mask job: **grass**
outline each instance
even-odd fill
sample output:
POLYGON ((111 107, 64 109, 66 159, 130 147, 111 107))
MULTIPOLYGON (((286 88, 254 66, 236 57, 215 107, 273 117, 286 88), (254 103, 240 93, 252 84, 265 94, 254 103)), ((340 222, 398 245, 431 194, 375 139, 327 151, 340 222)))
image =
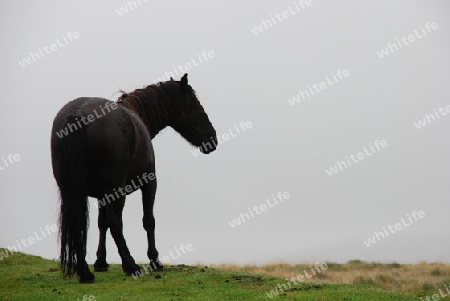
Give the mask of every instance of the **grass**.
MULTIPOLYGON (((267 275, 267 271, 261 268, 254 274, 255 268, 236 267, 233 271, 223 266, 219 269, 200 266, 167 266, 165 271, 146 275, 137 279, 124 275, 120 265, 111 265, 109 271, 104 273, 96 273, 96 284, 79 284, 76 279, 65 280, 61 278, 57 261, 44 259, 40 257, 14 252, 6 258, 0 259, 0 300, 144 300, 270 300, 267 294, 279 285, 287 284, 286 279, 267 275)), ((277 296, 273 297, 274 300, 305 300, 320 301, 343 300, 349 301, 366 300, 386 301, 391 300, 419 300, 418 294, 404 292, 396 292, 377 287, 363 278, 357 284, 339 284, 323 283, 323 278, 316 276, 310 279, 316 283, 304 283, 292 284, 290 288, 284 290, 277 296)), ((443 277, 441 273, 448 273, 443 267, 436 267, 433 271, 434 277, 443 277)), ((265 266, 269 269, 278 270, 281 266, 265 266)), ((382 280, 387 282, 391 280, 389 277, 382 280)), ((295 272, 291 268, 287 272, 295 272)), ((0 249, 5 254, 6 249, 0 249)))
MULTIPOLYGON (((314 282, 318 284, 347 284, 366 285, 378 288, 399 292, 406 292, 414 294, 420 297, 436 294, 440 288, 445 292, 445 285, 450 286, 450 265, 442 263, 431 263, 423 262, 416 264, 409 264, 366 262, 359 260, 352 260, 345 264, 327 263, 328 268, 314 278, 314 282)), ((215 268, 226 271, 232 271, 275 276, 289 279, 303 273, 304 270, 308 271, 311 264, 296 264, 277 263, 260 266, 254 265, 246 265, 242 266, 222 264, 212 266, 215 268)), ((450 298, 442 298, 439 300, 450 300, 450 298)))

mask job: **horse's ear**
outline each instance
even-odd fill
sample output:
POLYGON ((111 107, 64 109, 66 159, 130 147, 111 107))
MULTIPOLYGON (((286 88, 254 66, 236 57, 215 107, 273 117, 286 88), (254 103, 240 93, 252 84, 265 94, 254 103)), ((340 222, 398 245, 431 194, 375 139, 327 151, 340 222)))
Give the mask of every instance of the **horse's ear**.
POLYGON ((170 76, 170 81, 174 81, 175 80, 171 77, 170 76))
POLYGON ((188 84, 188 80, 187 78, 188 74, 186 72, 186 75, 185 73, 181 79, 181 86, 182 88, 186 88, 188 84))

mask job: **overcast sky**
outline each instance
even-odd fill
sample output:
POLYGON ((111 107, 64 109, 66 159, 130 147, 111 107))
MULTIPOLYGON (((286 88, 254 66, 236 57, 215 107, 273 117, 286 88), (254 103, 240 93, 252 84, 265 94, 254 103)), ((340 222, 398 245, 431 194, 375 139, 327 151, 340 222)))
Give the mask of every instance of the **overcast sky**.
MULTIPOLYGON (((179 65, 190 63, 189 82, 196 91, 219 136, 229 132, 229 139, 220 144, 215 152, 208 155, 193 153, 193 147, 171 128, 153 139, 156 156, 158 187, 155 206, 157 247, 162 257, 182 245, 191 243, 194 249, 176 259, 173 263, 260 263, 283 260, 291 262, 321 260, 346 261, 352 259, 406 262, 450 260, 449 141, 450 118, 445 108, 449 105, 450 1, 401 1, 313 0, 303 4, 292 1, 134 1, 113 0, 100 3, 89 1, 54 1, 1 1, 0 6, 1 63, 0 116, 0 247, 13 246, 48 225, 57 224, 58 193, 50 162, 50 134, 52 121, 58 110, 69 101, 80 96, 97 96, 115 100, 119 89, 130 91, 152 83, 179 65), (367 239, 385 229, 389 235, 368 246, 367 239), (271 195, 287 191, 290 197, 275 205, 271 195), (251 217, 239 226, 229 224, 246 213, 251 217), (250 216, 249 209, 266 204, 265 211, 250 216), (20 160, 4 165, 9 154, 20 156, 20 160), (252 125, 239 133, 234 128, 242 122, 252 125), (414 211, 424 213, 417 220, 412 217, 414 211), (200 62, 202 52, 212 54, 200 62)), ((124 214, 124 233, 131 252, 137 261, 146 263, 147 240, 142 224, 141 194, 138 190, 127 198, 124 214)), ((50 258, 58 258, 57 235, 53 234, 23 249, 28 253, 50 258)), ((87 262, 94 263, 98 239, 96 200, 91 199, 87 262)), ((107 235, 108 262, 121 262, 116 248, 110 235, 107 235)))

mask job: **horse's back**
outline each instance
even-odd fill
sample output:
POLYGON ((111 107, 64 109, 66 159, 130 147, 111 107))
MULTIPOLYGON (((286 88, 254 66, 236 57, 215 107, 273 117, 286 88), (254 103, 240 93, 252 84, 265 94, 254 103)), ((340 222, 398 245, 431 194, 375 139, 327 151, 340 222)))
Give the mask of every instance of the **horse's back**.
POLYGON ((77 130, 81 132, 84 140, 86 164, 88 172, 90 196, 97 197, 102 195, 107 191, 119 187, 128 182, 127 177, 134 176, 143 170, 148 171, 154 168, 154 160, 150 137, 145 127, 136 114, 116 103, 104 98, 82 97, 71 101, 61 108, 54 120, 52 135, 52 149, 57 147, 58 139, 65 139, 56 133, 65 130, 68 136, 77 130), (71 123, 71 130, 68 128, 71 123), (137 155, 139 160, 135 160, 137 155))
POLYGON ((64 105, 57 114, 53 122, 52 139, 55 143, 58 139, 63 139, 67 136, 71 135, 75 132, 82 132, 86 143, 89 147, 89 150, 94 150, 102 146, 109 148, 114 146, 114 139, 122 139, 122 137, 129 138, 123 125, 129 122, 127 116, 118 108, 117 104, 107 99, 91 97, 82 97, 73 100, 64 105))

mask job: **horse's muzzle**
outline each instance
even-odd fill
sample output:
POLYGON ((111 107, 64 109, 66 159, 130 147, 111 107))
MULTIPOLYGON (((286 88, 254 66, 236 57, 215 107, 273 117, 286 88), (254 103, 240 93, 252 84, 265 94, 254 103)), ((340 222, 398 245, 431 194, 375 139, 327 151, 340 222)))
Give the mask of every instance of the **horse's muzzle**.
POLYGON ((205 154, 208 154, 216 150, 217 146, 217 139, 215 136, 214 138, 210 140, 207 142, 203 142, 199 147, 200 151, 205 154))

